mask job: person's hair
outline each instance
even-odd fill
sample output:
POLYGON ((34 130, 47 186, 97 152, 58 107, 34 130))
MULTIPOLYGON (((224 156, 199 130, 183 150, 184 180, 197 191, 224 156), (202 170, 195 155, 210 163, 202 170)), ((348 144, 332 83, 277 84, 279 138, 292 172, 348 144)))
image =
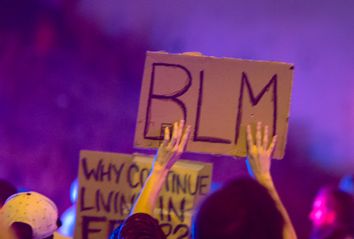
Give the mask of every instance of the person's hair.
POLYGON ((32 239, 33 233, 32 229, 30 225, 22 222, 15 222, 11 225, 10 229, 11 228, 17 239, 32 239))
POLYGON ((0 179, 0 208, 4 205, 5 201, 12 195, 18 192, 15 186, 6 180, 2 179, 0 179))
POLYGON ((137 213, 130 216, 111 234, 110 239, 166 239, 166 237, 159 225, 158 221, 149 215, 144 213, 137 213))
POLYGON ((277 208, 275 203, 266 188, 262 186, 254 180, 249 178, 240 178, 232 181, 217 191, 208 196, 201 205, 194 219, 193 230, 194 239, 217 239, 221 238, 226 239, 244 238, 251 239, 281 239, 284 225, 284 221, 281 214, 277 208))

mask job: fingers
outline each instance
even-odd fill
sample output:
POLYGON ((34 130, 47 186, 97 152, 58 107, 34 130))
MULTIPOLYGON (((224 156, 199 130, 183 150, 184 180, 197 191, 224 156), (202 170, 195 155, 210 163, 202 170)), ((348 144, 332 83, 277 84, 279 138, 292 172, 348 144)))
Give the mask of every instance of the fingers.
POLYGON ((248 147, 251 147, 254 143, 253 144, 253 139, 251 130, 251 126, 249 125, 247 125, 247 139, 248 147))
POLYGON ((180 143, 178 150, 180 153, 184 152, 191 132, 191 126, 189 125, 187 125, 180 143))
POLYGON ((165 146, 169 143, 170 139, 170 131, 169 127, 165 127, 164 132, 164 138, 162 144, 164 146, 165 146))
POLYGON ((275 135, 272 139, 272 141, 268 149, 269 153, 272 154, 274 150, 276 143, 277 139, 277 135, 275 135))
POLYGON ((173 130, 172 137, 168 145, 168 148, 172 150, 177 150, 183 139, 184 135, 184 127, 185 123, 184 120, 180 120, 179 122, 175 122, 173 125, 173 130))
MULTIPOLYGON (((264 126, 263 138, 262 135, 262 124, 261 122, 257 122, 256 131, 256 144, 257 148, 264 147, 262 148, 266 150, 269 149, 274 150, 275 145, 276 141, 276 137, 273 137, 272 141, 270 146, 268 148, 269 142, 269 126, 267 125, 264 126)), ((251 127, 250 125, 247 125, 247 142, 248 146, 250 146, 254 145, 252 134, 251 127)))
POLYGON ((261 146, 261 122, 257 122, 257 126, 256 137, 256 145, 259 149, 261 146))
POLYGON ((179 145, 181 140, 184 128, 184 120, 180 120, 178 125, 177 134, 177 138, 176 145, 179 145))
POLYGON ((263 142, 263 146, 266 150, 268 147, 268 138, 269 140, 268 129, 269 129, 268 125, 265 125, 264 129, 263 142))
POLYGON ((173 130, 172 137, 169 143, 168 148, 172 149, 176 145, 178 133, 178 122, 174 122, 173 126, 173 130))

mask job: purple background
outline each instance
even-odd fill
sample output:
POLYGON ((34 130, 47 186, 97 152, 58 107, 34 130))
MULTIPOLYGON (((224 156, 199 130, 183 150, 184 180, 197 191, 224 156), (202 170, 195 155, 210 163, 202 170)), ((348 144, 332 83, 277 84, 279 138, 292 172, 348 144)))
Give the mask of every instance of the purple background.
MULTIPOLYGON (((131 153, 136 120, 145 52, 149 50, 164 50, 172 52, 199 51, 208 55, 291 62, 295 64, 295 76, 292 99, 290 127, 285 160, 273 163, 273 172, 277 186, 301 238, 306 238, 311 228, 307 216, 311 206, 311 201, 320 185, 328 183, 336 183, 344 173, 354 172, 354 80, 354 1, 330 1, 308 0, 189 1, 141 0, 137 1, 95 0, 68 1, 64 0, 41 1, 35 0, 0 0, 0 176, 10 180, 19 186, 44 193, 54 199, 62 212, 69 206, 69 186, 77 172, 79 150, 86 149, 131 153)), ((203 155, 186 155, 214 163, 214 182, 223 182, 230 178, 247 173, 243 162, 222 157, 214 158, 203 155)))

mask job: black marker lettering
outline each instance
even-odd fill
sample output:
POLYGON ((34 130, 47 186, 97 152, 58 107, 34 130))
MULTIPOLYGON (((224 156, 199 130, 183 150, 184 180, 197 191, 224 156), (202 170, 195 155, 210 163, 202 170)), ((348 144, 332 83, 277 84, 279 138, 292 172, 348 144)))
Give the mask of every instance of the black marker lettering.
POLYGON ((104 197, 103 193, 99 192, 98 202, 96 202, 98 206, 99 209, 99 205, 102 205, 105 211, 108 213, 111 211, 112 198, 114 193, 112 190, 111 192, 109 192, 106 203, 105 200, 105 195, 104 197))
POLYGON ((144 183, 146 180, 150 172, 150 170, 146 168, 143 168, 140 173, 140 180, 141 188, 144 184, 144 183))
POLYGON ((137 172, 139 172, 139 167, 135 164, 131 164, 128 169, 127 175, 127 179, 128 183, 131 188, 135 188, 138 187, 139 183, 140 182, 133 183, 133 175, 132 177, 133 172, 132 172, 133 170, 137 172))
POLYGON ((118 203, 118 199, 120 194, 119 192, 116 192, 114 198, 114 212, 117 213, 118 211, 118 206, 117 208, 118 203))
POLYGON ((244 88, 246 84, 249 96, 252 106, 256 106, 264 95, 270 88, 273 84, 273 91, 272 89, 273 95, 273 135, 277 134, 276 133, 277 113, 277 75, 275 74, 267 84, 256 97, 254 94, 247 76, 245 72, 243 72, 242 75, 241 85, 240 90, 238 102, 237 118, 236 123, 235 137, 235 141, 234 141, 237 146, 238 142, 240 130, 240 127, 242 119, 243 96, 244 88))
POLYGON ((162 140, 164 136, 158 135, 160 136, 148 136, 151 113, 152 99, 170 101, 176 104, 181 108, 183 114, 183 118, 186 122, 187 116, 187 109, 185 105, 178 97, 179 97, 186 93, 192 84, 192 76, 188 69, 181 65, 176 64, 158 63, 153 63, 152 68, 150 86, 149 94, 146 112, 144 131, 144 138, 154 140, 162 140), (158 67, 168 67, 173 68, 177 70, 181 70, 185 72, 187 77, 186 79, 186 83, 183 88, 169 95, 155 94, 154 93, 155 72, 158 67))
POLYGON ((204 71, 201 71, 200 74, 200 78, 199 91, 197 107, 196 119, 195 126, 194 130, 193 141, 216 143, 231 144, 231 141, 226 139, 224 139, 208 136, 199 136, 199 133, 200 117, 202 105, 203 93, 204 75, 204 71))
POLYGON ((82 160, 82 166, 85 178, 87 179, 85 180, 90 180, 91 176, 92 177, 96 180, 94 181, 98 181, 98 179, 99 173, 102 165, 102 161, 101 159, 96 167, 97 168, 89 169, 88 170, 87 160, 88 159, 84 158, 82 160))
POLYGON ((182 199, 180 203, 180 207, 178 211, 174 205, 172 198, 170 197, 168 201, 168 212, 167 219, 170 223, 172 220, 171 213, 173 210, 173 214, 177 216, 178 219, 182 222, 184 221, 185 203, 185 198, 182 199))
POLYGON ((104 222, 106 221, 106 217, 97 217, 83 216, 82 219, 82 239, 89 239, 89 234, 92 234, 101 232, 102 230, 98 228, 102 228, 102 226, 101 226, 97 228, 90 228, 90 223, 99 222, 104 222))
POLYGON ((116 167, 117 166, 113 164, 112 167, 112 168, 115 173, 116 177, 115 181, 118 185, 120 178, 121 174, 125 165, 126 164, 121 164, 118 170, 116 167))
POLYGON ((160 216, 160 221, 164 220, 163 207, 164 209, 163 202, 163 198, 161 195, 159 198, 159 202, 160 216))
POLYGON ((172 225, 169 223, 163 223, 159 225, 161 229, 164 233, 166 237, 167 239, 168 237, 172 232, 172 225))
POLYGON ((85 204, 85 197, 86 189, 85 187, 81 187, 81 191, 80 206, 80 210, 81 212, 91 210, 94 208, 93 206, 89 207, 88 208, 85 204))
POLYGON ((193 191, 191 183, 191 177, 192 177, 191 175, 187 175, 188 179, 187 181, 188 181, 187 187, 188 185, 188 190, 189 194, 193 196, 197 194, 199 186, 199 177, 197 177, 196 182, 194 186, 194 191, 193 191))
POLYGON ((180 224, 176 226, 173 232, 173 235, 177 234, 179 231, 183 231, 184 228, 185 232, 181 235, 180 235, 176 238, 179 239, 188 238, 189 234, 189 229, 188 225, 184 224, 180 224))
MULTIPOLYGON (((107 181, 111 181, 111 172, 112 166, 110 163, 107 170, 105 172, 105 165, 103 164, 102 163, 101 168, 100 173, 101 171, 100 177, 100 181, 104 181, 104 177, 106 176, 107 177, 107 181)), ((100 162, 103 161, 101 158, 100 162)))
POLYGON ((95 195, 95 197, 96 209, 98 213, 100 210, 99 197, 100 193, 100 189, 97 189, 95 195))
POLYGON ((203 176, 198 176, 199 179, 198 180, 200 181, 199 186, 199 194, 202 195, 206 195, 207 193, 207 189, 208 183, 209 182, 205 181, 209 179, 209 176, 207 175, 201 175, 203 176))
POLYGON ((187 179, 185 174, 183 178, 183 180, 184 178, 183 183, 181 183, 180 178, 182 176, 177 174, 175 179, 176 187, 177 194, 181 193, 179 192, 181 188, 182 193, 184 193, 185 195, 187 188, 187 179))

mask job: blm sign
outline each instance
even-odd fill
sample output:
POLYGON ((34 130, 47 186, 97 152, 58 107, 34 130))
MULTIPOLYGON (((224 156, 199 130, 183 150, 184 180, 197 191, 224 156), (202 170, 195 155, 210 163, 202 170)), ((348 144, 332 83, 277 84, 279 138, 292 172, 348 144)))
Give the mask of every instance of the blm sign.
POLYGON ((246 128, 247 124, 253 125, 260 121, 269 126, 271 135, 278 135, 277 145, 273 156, 278 159, 283 159, 287 136, 290 103, 293 75, 293 65, 286 63, 246 60, 227 58, 218 58, 199 55, 179 54, 170 54, 162 52, 148 52, 146 57, 136 130, 134 146, 138 148, 158 148, 163 136, 163 128, 178 120, 183 119, 192 126, 192 134, 186 150, 190 152, 238 156, 242 157, 246 156, 246 128))

